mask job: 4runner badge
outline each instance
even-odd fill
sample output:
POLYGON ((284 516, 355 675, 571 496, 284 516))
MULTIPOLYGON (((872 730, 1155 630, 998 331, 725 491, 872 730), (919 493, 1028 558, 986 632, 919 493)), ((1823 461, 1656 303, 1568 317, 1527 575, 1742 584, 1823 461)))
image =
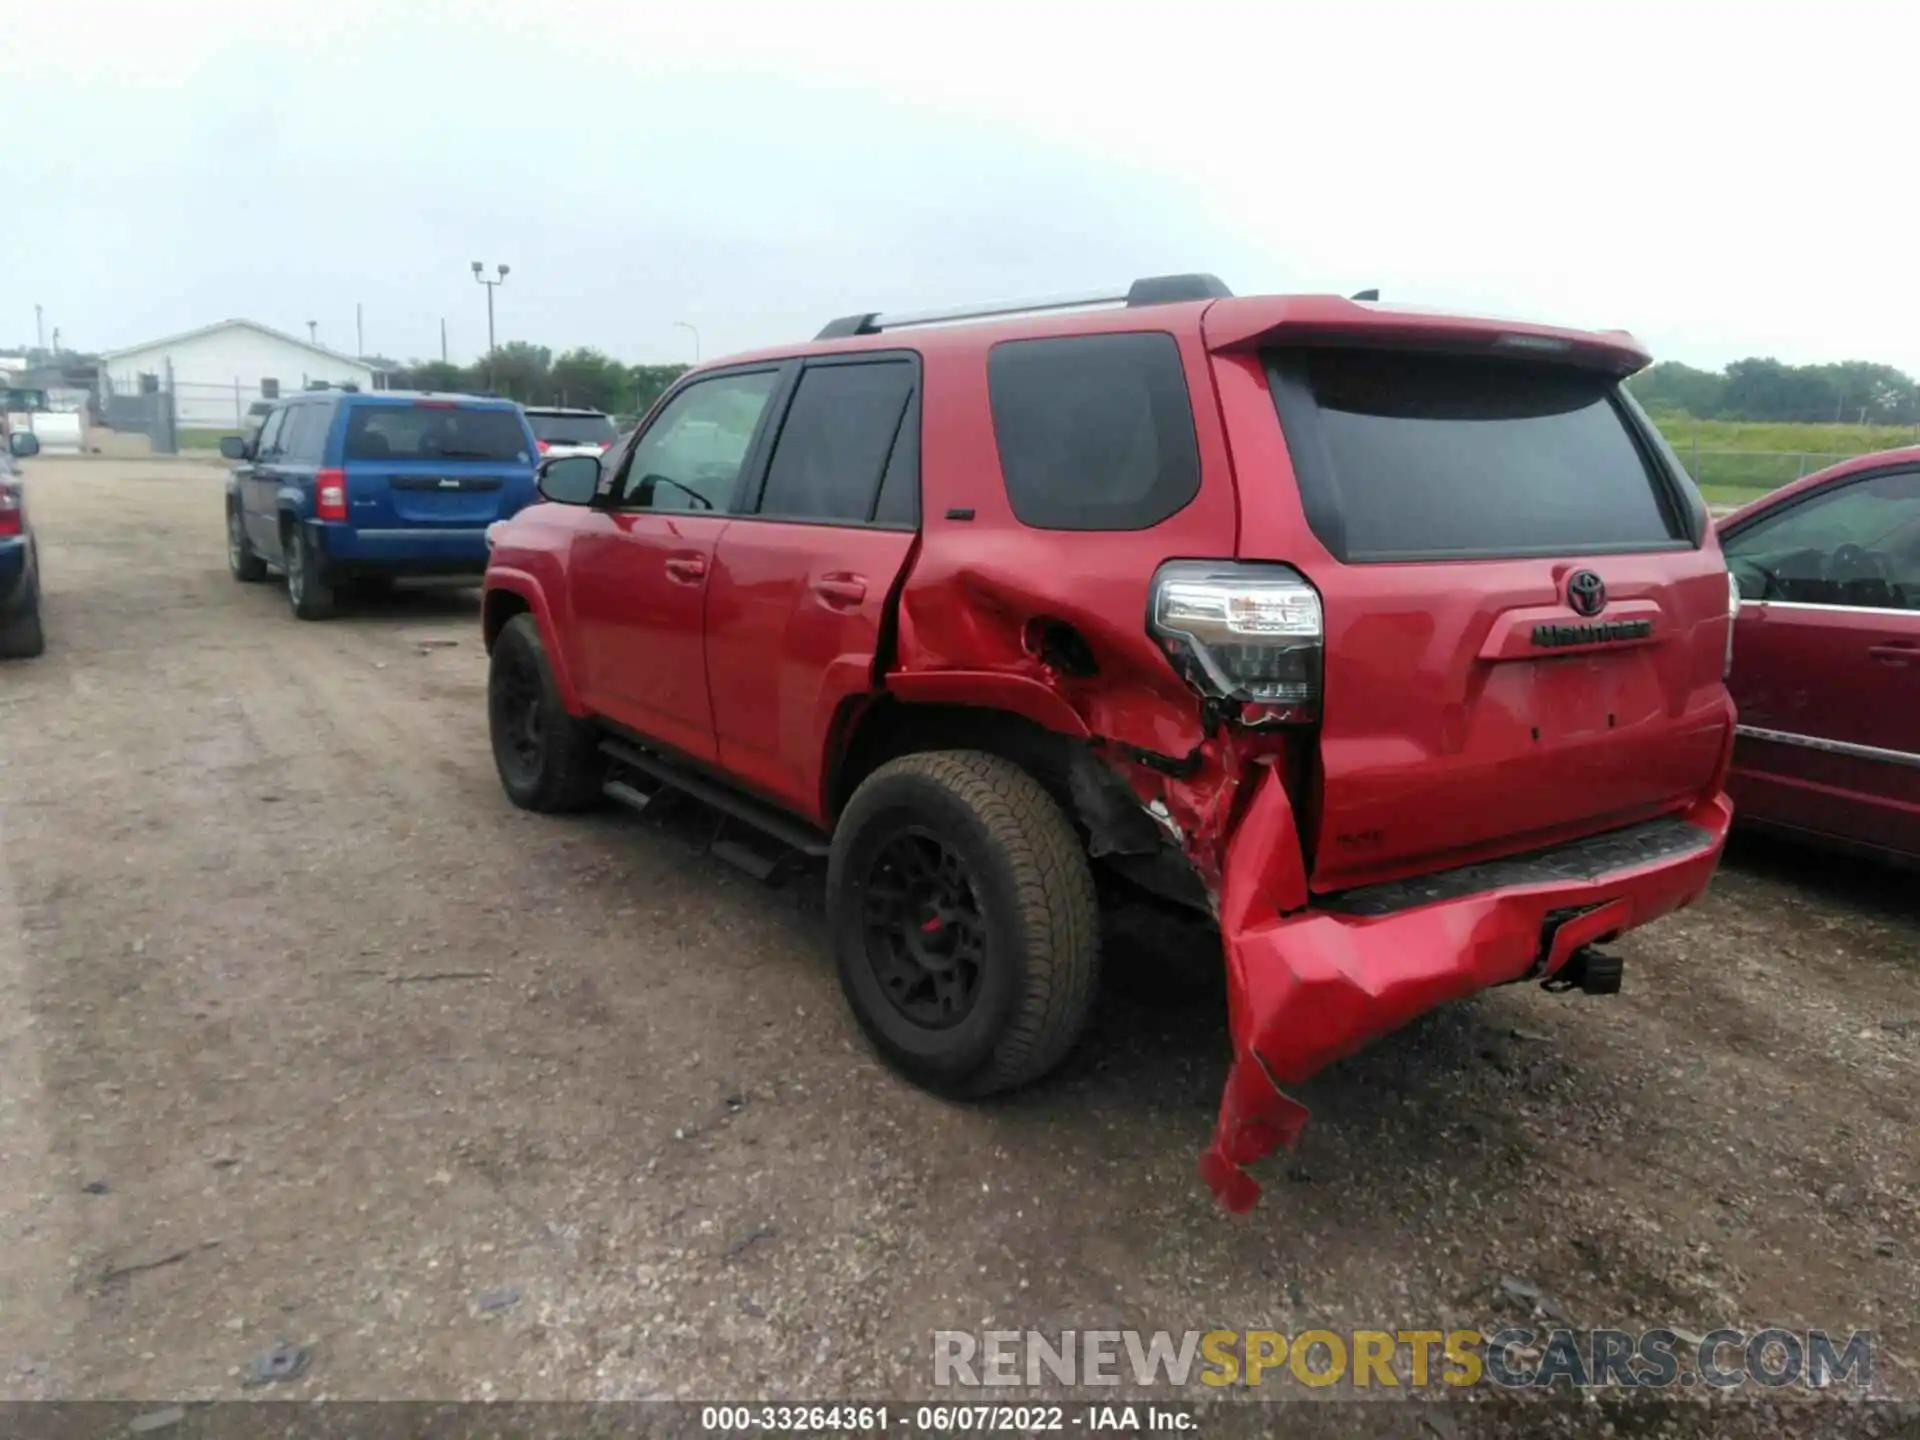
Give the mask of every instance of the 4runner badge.
POLYGON ((1575 613, 1584 617, 1595 617, 1605 608, 1607 601, 1606 587, 1601 577, 1589 570, 1574 571, 1567 581, 1567 598, 1569 606, 1575 613))

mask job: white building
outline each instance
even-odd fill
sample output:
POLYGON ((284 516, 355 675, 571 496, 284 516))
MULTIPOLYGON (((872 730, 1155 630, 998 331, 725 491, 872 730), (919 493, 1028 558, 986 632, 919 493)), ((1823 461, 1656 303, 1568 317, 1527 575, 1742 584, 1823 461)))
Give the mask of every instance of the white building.
POLYGON ((176 423, 182 427, 239 428, 249 404, 262 399, 275 399, 323 383, 331 387, 354 386, 366 391, 380 387, 379 371, 365 362, 245 319, 231 319, 192 331, 104 354, 100 360, 101 373, 116 394, 135 395, 145 386, 171 387, 175 396, 176 423))

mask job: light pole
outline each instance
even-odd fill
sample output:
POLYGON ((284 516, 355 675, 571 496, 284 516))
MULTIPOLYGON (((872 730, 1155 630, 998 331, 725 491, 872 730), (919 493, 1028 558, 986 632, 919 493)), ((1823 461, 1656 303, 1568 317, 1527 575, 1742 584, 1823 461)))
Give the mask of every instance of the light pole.
POLYGON ((483 273, 483 263, 476 260, 470 264, 475 280, 487 287, 488 341, 488 390, 495 388, 495 361, 494 290, 504 282, 510 271, 510 267, 504 264, 496 265, 497 279, 487 279, 483 273))
POLYGON ((306 322, 310 332, 310 343, 317 343, 317 321, 311 319, 306 322))
POLYGON ((688 322, 677 321, 673 322, 674 328, 683 328, 689 331, 693 338, 695 360, 696 366, 700 360, 700 341, 698 329, 688 322))

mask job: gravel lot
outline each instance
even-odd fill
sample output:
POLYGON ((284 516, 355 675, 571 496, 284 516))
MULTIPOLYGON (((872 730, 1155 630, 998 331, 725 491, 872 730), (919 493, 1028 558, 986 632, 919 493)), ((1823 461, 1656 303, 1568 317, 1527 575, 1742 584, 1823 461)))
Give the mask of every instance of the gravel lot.
POLYGON ((1517 987, 1450 1008, 1329 1072, 1303 1093, 1317 1114, 1298 1153, 1266 1164, 1267 1198, 1245 1222, 1218 1213, 1194 1173, 1227 1062, 1222 990, 1205 939, 1126 928, 1092 1032, 1065 1073, 1033 1092, 983 1109, 944 1106, 889 1076, 864 1050, 838 996, 812 885, 771 892, 702 855, 700 815, 543 820, 511 809, 491 771, 474 592, 417 592, 321 626, 292 621, 278 586, 236 586, 223 563, 219 469, 204 464, 40 460, 27 467, 48 589, 49 655, 0 672, 0 1397, 236 1397, 247 1358, 281 1338, 314 1348, 285 1397, 890 1397, 928 1395, 934 1329, 1449 1326, 1513 1319, 1503 1280, 1534 1286, 1574 1325, 1873 1328, 1883 1389, 1920 1396, 1919 922, 1908 881, 1784 848, 1741 843, 1705 905, 1629 938, 1624 996, 1568 999, 1517 987), (1170 981, 1144 952, 1183 956, 1170 981))

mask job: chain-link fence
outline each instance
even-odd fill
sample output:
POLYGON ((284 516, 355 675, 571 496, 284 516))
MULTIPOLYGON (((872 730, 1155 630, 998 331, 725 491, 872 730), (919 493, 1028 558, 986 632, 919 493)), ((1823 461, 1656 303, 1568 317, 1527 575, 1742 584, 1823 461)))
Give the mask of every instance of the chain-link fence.
POLYGON ((242 430, 253 406, 267 407, 280 396, 280 387, 275 386, 272 393, 260 385, 236 379, 230 383, 177 380, 172 387, 178 426, 185 431, 214 431, 222 434, 242 430))
POLYGON ((164 373, 140 374, 118 384, 103 369, 99 378, 99 414, 102 425, 116 432, 147 435, 155 453, 172 454, 179 450, 178 429, 169 366, 164 373))
POLYGON ((273 402, 306 388, 322 387, 322 382, 297 386, 245 381, 237 377, 232 383, 178 380, 169 364, 159 372, 114 376, 101 372, 99 393, 101 422, 113 430, 147 435, 156 453, 172 454, 184 450, 216 448, 219 436, 246 431, 250 419, 257 422, 273 402))

